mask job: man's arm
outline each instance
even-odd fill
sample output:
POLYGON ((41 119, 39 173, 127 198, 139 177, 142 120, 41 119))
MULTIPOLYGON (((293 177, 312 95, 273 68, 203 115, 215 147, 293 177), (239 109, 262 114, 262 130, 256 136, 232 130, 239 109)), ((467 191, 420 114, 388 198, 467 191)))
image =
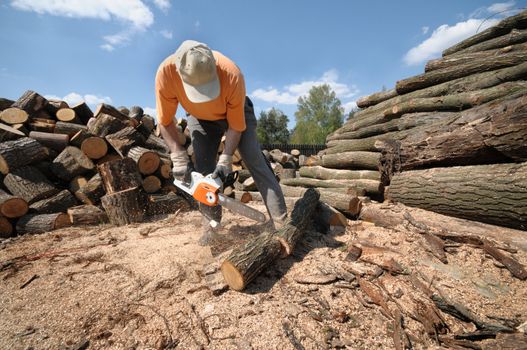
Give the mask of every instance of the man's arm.
POLYGON ((232 156, 238 146, 239 142, 240 141, 242 132, 229 128, 225 134, 225 144, 223 153, 227 155, 232 156))
POLYGON ((166 125, 159 124, 161 136, 167 144, 171 152, 174 153, 180 151, 185 151, 184 145, 179 144, 178 139, 179 139, 178 135, 180 132, 174 122, 173 122, 165 126, 166 125))

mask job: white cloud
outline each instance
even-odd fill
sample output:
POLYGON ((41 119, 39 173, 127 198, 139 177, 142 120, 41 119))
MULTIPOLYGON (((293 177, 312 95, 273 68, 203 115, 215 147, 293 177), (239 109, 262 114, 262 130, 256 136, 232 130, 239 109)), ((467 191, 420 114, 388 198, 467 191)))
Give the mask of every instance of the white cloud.
POLYGON ((427 34, 430 28, 428 26, 424 26, 420 29, 422 30, 422 34, 425 35, 427 34))
POLYGON ((356 101, 349 101, 351 102, 344 103, 342 106, 344 109, 345 114, 349 113, 350 111, 355 110, 358 108, 356 101))
MULTIPOLYGON (((99 46, 102 50, 112 51, 118 46, 122 46, 128 44, 136 33, 146 30, 154 23, 154 16, 151 10, 140 0, 112 0, 112 1, 100 0, 11 0, 11 6, 17 9, 25 11, 31 11, 41 14, 47 14, 64 17, 75 18, 83 18, 98 19, 107 21, 116 20, 125 24, 126 29, 116 34, 104 36, 103 39, 105 43, 99 46)), ((169 1, 156 1, 156 3, 166 3, 170 6, 169 1)))
POLYGON ((197 20, 194 24, 194 26, 197 30, 201 25, 201 24, 199 20, 197 20))
POLYGON ((173 38, 173 32, 171 31, 166 30, 162 30, 161 29, 160 34, 167 39, 169 39, 169 40, 173 38))
POLYGON ((153 0, 154 4, 161 10, 165 12, 171 7, 170 1, 168 0, 153 0))
POLYGON ((433 58, 439 57, 442 51, 451 46, 471 36, 476 34, 479 28, 480 31, 494 25, 500 21, 495 19, 484 21, 480 19, 470 19, 466 21, 457 23, 455 25, 451 26, 444 24, 434 30, 430 37, 415 47, 409 50, 404 57, 404 62, 408 65, 417 65, 433 58))
POLYGON ((155 108, 150 107, 147 107, 143 108, 145 114, 147 114, 151 116, 155 117, 157 116, 157 112, 155 108))
POLYGON ((281 89, 270 87, 266 89, 255 89, 250 96, 252 97, 266 102, 287 105, 295 105, 298 101, 299 97, 307 95, 310 89, 314 86, 319 86, 324 84, 328 84, 342 102, 343 100, 343 106, 349 105, 352 101, 345 101, 357 95, 359 91, 355 85, 348 85, 338 81, 339 76, 337 70, 333 69, 324 73, 320 79, 305 81, 288 85, 281 89))
POLYGON ((491 14, 495 14, 500 13, 514 9, 515 5, 516 5, 515 1, 509 1, 507 2, 501 3, 497 3, 493 4, 487 8, 487 11, 491 14))
POLYGON ((45 95, 45 98, 49 99, 62 100, 66 102, 71 106, 84 101, 93 108, 97 105, 101 103, 112 103, 112 99, 110 97, 91 94, 87 94, 83 95, 75 92, 71 92, 63 97, 61 97, 54 95, 45 95))
POLYGON ((142 29, 147 28, 153 24, 154 18, 153 14, 147 6, 140 0, 116 0, 112 1, 100 0, 12 0, 10 5, 15 8, 26 11, 32 11, 41 14, 49 14, 59 16, 77 18, 89 18, 100 19, 108 21, 114 18, 132 24, 135 28, 142 29))

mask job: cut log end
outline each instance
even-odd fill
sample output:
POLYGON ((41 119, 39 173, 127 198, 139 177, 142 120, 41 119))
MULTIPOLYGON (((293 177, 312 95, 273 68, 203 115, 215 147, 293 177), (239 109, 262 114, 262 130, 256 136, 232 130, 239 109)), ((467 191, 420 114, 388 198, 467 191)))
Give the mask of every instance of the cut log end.
POLYGON ((232 263, 228 261, 224 261, 221 266, 221 271, 224 278, 229 287, 234 290, 239 291, 243 290, 246 286, 243 275, 232 263))
POLYGON ((8 108, 1 112, 0 113, 0 120, 8 124, 18 124, 25 123, 28 119, 28 114, 27 112, 23 110, 18 108, 12 107, 13 108, 8 108))
POLYGON ((103 157, 107 154, 108 150, 107 143, 103 138, 95 136, 91 136, 84 140, 81 145, 81 150, 91 159, 97 160, 103 157))
POLYGON ((63 228, 66 227, 71 226, 71 222, 68 214, 64 213, 60 213, 55 220, 54 224, 54 228, 57 229, 63 228))
POLYGON ((69 108, 62 108, 57 111, 56 116, 59 121, 68 122, 77 122, 76 114, 74 110, 69 108))
POLYGON ((18 197, 13 197, 3 202, 1 208, 0 206, 0 211, 2 215, 8 218, 16 218, 20 217, 24 215, 28 212, 29 207, 27 202, 23 199, 18 197))

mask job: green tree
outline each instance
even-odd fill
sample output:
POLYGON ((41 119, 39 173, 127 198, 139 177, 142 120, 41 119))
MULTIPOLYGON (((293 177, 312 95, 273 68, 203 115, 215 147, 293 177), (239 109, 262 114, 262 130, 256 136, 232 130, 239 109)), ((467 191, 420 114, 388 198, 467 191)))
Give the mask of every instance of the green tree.
POLYGON ((348 114, 348 117, 347 115, 346 121, 348 121, 352 119, 359 110, 360 112, 360 110, 357 106, 356 108, 352 108, 348 114))
POLYGON ((290 135, 288 128, 289 119, 280 109, 272 108, 268 111, 262 111, 258 120, 256 132, 259 142, 263 144, 276 143, 287 143, 290 135))
POLYGON ((313 86, 310 90, 307 97, 300 97, 298 101, 298 109, 295 113, 296 125, 291 138, 291 143, 319 144, 325 143, 326 136, 342 126, 344 115, 344 110, 339 100, 328 84, 317 86, 313 86))

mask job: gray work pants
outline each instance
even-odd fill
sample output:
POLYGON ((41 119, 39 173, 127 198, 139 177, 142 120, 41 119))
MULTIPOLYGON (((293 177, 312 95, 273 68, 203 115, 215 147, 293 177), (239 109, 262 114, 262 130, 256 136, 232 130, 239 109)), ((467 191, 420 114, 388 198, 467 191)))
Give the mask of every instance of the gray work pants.
MULTIPOLYGON (((287 211, 282 191, 279 184, 262 153, 256 134, 256 119, 252 102, 246 96, 245 105, 245 112, 246 130, 242 133, 238 149, 260 192, 264 201, 271 219, 276 222, 283 222, 287 215, 287 211)), ((195 170, 206 176, 215 170, 218 149, 222 136, 228 128, 227 120, 209 121, 201 120, 189 115, 188 122, 195 159, 195 170)), ((200 210, 207 219, 221 222, 221 206, 209 207, 200 203, 200 210)))

